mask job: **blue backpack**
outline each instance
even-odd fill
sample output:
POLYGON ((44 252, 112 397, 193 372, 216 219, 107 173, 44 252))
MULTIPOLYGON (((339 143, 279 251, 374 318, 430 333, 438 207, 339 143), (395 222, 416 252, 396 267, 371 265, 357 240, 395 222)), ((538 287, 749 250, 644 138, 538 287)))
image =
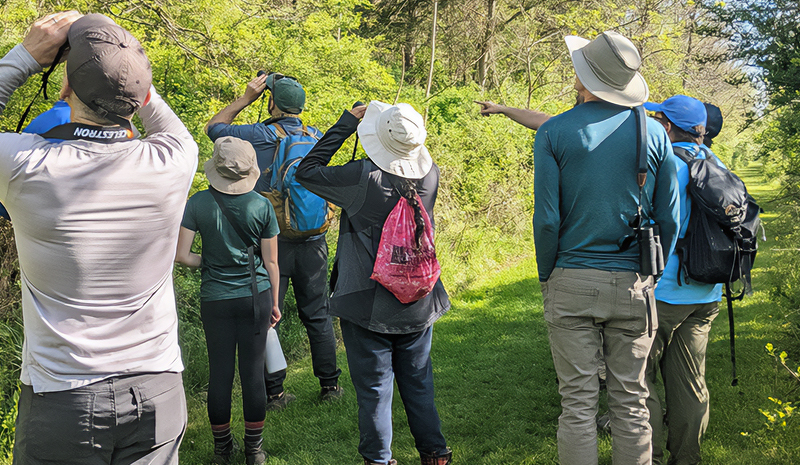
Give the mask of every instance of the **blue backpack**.
POLYGON ((307 190, 294 177, 298 165, 320 138, 304 124, 299 134, 287 133, 279 124, 272 124, 266 127, 275 134, 279 142, 276 147, 276 151, 272 165, 265 173, 270 179, 271 192, 262 192, 272 203, 279 223, 281 236, 287 239, 301 239, 324 233, 328 228, 333 217, 333 210, 327 201, 307 190))

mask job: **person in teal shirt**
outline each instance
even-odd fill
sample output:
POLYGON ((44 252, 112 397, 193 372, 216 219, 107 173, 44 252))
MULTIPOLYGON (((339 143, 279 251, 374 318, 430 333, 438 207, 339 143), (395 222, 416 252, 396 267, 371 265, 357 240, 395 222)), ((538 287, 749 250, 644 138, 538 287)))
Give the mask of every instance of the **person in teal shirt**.
POLYGON ((643 217, 659 226, 665 259, 675 246, 678 222, 678 193, 671 147, 665 130, 653 119, 646 120, 648 172, 642 195, 637 184, 637 127, 635 114, 630 108, 646 102, 649 88, 637 70, 642 62, 637 49, 628 39, 610 30, 591 41, 570 35, 566 40, 576 74, 577 106, 542 123, 534 142, 534 234, 538 269, 551 348, 563 403, 557 435, 560 464, 565 465, 596 465, 598 461, 596 417, 600 386, 598 372, 601 357, 605 359, 614 463, 651 463, 651 433, 645 401, 647 393, 644 371, 655 328, 655 276, 641 275, 638 246, 632 225, 641 198, 643 217))
POLYGON ((206 337, 209 360, 208 414, 214 440, 214 463, 230 463, 236 449, 230 426, 232 388, 238 347, 238 361, 241 384, 245 430, 244 445, 247 465, 263 464, 267 458, 262 446, 262 435, 266 410, 266 393, 264 380, 266 336, 268 327, 274 327, 281 317, 277 302, 279 277, 277 243, 279 228, 271 202, 252 190, 260 175, 255 151, 250 143, 233 137, 223 137, 216 140, 213 157, 203 165, 211 187, 194 195, 188 200, 179 234, 176 257, 178 263, 201 268, 201 317, 206 337), (258 295, 253 295, 247 248, 258 243, 262 254, 254 256, 258 295), (190 252, 196 232, 202 235, 202 256, 190 252), (245 243, 232 224, 230 215, 249 240, 245 243), (215 195, 228 211, 227 216, 216 201, 215 195), (255 312, 254 297, 259 310, 255 312))

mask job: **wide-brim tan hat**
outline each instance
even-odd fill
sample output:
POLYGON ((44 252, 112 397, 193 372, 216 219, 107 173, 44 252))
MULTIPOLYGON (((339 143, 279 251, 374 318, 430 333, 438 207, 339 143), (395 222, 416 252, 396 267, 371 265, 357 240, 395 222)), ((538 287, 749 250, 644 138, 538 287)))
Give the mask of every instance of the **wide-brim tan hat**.
POLYGON ((402 103, 392 105, 378 101, 371 101, 358 128, 358 133, 363 147, 368 156, 381 170, 409 179, 420 179, 427 175, 433 164, 432 158, 424 144, 427 134, 422 116, 409 104, 402 103))
POLYGON ((577 76, 583 85, 590 93, 603 100, 614 104, 631 107, 641 105, 649 98, 649 88, 644 78, 638 71, 641 65, 641 58, 634 44, 628 39, 613 31, 606 31, 592 41, 576 36, 566 36, 565 40, 577 76))
POLYGON ((257 162, 256 153, 251 143, 234 137, 227 136, 216 139, 212 158, 204 164, 204 170, 211 186, 218 191, 228 194, 237 195, 252 191, 261 174, 257 162))

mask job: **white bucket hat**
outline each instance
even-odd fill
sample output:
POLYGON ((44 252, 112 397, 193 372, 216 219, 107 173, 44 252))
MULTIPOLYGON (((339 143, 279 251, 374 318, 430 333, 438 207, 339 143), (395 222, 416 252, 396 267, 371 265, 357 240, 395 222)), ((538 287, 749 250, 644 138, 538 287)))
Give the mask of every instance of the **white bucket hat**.
POLYGON ((213 156, 203 166, 210 185, 215 189, 223 193, 235 195, 247 193, 253 189, 261 174, 257 162, 256 153, 251 143, 231 136, 220 137, 215 142, 213 156))
POLYGON ((427 134, 422 116, 410 105, 405 103, 400 103, 394 106, 378 101, 371 101, 361 122, 358 127, 358 133, 363 147, 368 156, 381 170, 409 179, 420 179, 427 175, 433 164, 432 158, 424 144, 427 134))
POLYGON ((649 98, 649 91, 646 81, 638 71, 641 65, 641 57, 634 44, 628 39, 613 31, 606 31, 592 41, 576 36, 565 37, 575 71, 582 84, 590 93, 603 100, 614 104, 631 107, 643 104, 649 98))

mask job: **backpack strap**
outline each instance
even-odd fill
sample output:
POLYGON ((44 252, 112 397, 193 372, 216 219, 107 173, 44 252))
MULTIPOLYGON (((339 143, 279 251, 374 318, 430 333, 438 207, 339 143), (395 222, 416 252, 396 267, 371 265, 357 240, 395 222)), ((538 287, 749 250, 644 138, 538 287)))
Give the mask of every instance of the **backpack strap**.
POLYGON ((257 248, 255 244, 250 243, 248 236, 244 232, 236 219, 226 206, 222 200, 222 194, 212 187, 209 187, 209 191, 219 207, 224 216, 228 221, 247 248, 248 260, 248 269, 251 280, 251 288, 253 303, 255 334, 260 334, 260 329, 258 325, 260 318, 260 309, 258 305, 258 291, 255 267, 255 251, 257 248))
POLYGON ((279 141, 283 139, 287 136, 287 134, 283 127, 277 123, 273 123, 266 126, 269 128, 272 128, 278 140, 279 141))
MULTIPOLYGON (((688 165, 690 162, 696 158, 693 154, 686 149, 682 147, 677 147, 673 146, 673 151, 675 155, 688 165)), ((705 155, 708 156, 708 154, 705 155)))

